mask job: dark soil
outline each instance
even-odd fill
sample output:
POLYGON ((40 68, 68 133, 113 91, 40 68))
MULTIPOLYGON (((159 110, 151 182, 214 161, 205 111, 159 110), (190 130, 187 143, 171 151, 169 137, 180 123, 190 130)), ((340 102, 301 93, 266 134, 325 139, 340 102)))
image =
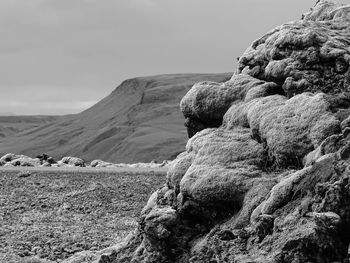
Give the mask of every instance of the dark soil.
POLYGON ((99 250, 115 243, 125 236, 136 227, 136 220, 142 208, 148 200, 149 195, 165 182, 165 171, 115 170, 97 170, 72 169, 64 171, 46 170, 17 171, 13 170, 0 170, 0 262, 25 262, 27 258, 35 256, 44 259, 59 262, 77 252, 85 250, 99 250))

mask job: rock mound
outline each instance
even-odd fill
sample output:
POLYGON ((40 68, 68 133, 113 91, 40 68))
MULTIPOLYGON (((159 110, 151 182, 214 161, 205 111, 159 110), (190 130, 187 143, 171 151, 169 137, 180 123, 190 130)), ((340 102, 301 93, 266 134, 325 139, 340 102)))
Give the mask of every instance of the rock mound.
POLYGON ((53 166, 57 167, 62 166, 76 166, 85 167, 85 163, 82 159, 75 157, 63 157, 61 161, 55 162, 54 158, 45 153, 36 156, 36 158, 32 158, 28 156, 24 155, 20 155, 11 153, 8 153, 0 158, 0 166, 9 167, 15 167, 19 166, 26 167, 48 167, 53 166))
POLYGON ((132 164, 124 163, 112 163, 97 159, 98 160, 93 160, 90 164, 86 163, 84 159, 76 157, 67 156, 56 162, 54 158, 45 153, 36 156, 36 158, 32 158, 24 155, 19 155, 11 153, 8 153, 0 158, 0 166, 7 167, 15 167, 19 166, 26 167, 79 167, 102 168, 126 168, 153 169, 157 169, 162 168, 167 169, 172 162, 168 160, 164 160, 162 163, 158 163, 155 161, 148 163, 130 163, 132 164))
POLYGON ((154 169, 163 167, 167 167, 171 162, 167 160, 165 160, 161 163, 153 162, 155 161, 148 163, 135 163, 131 164, 121 163, 112 163, 100 160, 94 160, 90 163, 90 167, 103 168, 137 168, 154 169))
POLYGON ((224 83, 208 82, 202 82, 195 84, 189 92, 182 98, 180 105, 182 111, 186 119, 186 125, 188 129, 188 134, 190 138, 197 132, 205 128, 212 127, 218 127, 222 124, 224 113, 230 108, 231 104, 243 100, 248 101, 258 97, 276 94, 283 94, 283 91, 275 83, 262 81, 249 76, 250 75, 238 74, 240 75, 235 75, 228 81, 224 83))
POLYGON ((21 166, 25 167, 29 167, 40 166, 42 163, 40 159, 38 158, 33 158, 23 155, 19 155, 11 153, 7 153, 9 154, 6 154, 0 158, 0 166, 9 167, 21 166))
POLYGON ((85 165, 85 161, 82 159, 81 158, 68 156, 69 157, 63 157, 58 163, 60 166, 65 165, 70 166, 83 167, 87 166, 85 165))
POLYGON ((350 90, 350 5, 339 5, 326 1, 319 1, 310 13, 305 14, 301 20, 282 25, 254 42, 240 58, 237 73, 228 81, 223 83, 203 82, 195 85, 181 101, 181 108, 184 114, 190 138, 184 151, 171 164, 164 187, 153 193, 141 214, 137 231, 119 248, 100 258, 99 262, 246 262, 342 262, 346 258, 350 240, 350 169, 350 130, 349 126, 350 90))
POLYGON ((340 7, 333 3, 325 1, 320 1, 316 7, 309 13, 303 16, 302 20, 285 24, 276 28, 253 43, 239 59, 238 72, 247 74, 262 80, 275 82, 281 86, 288 97, 308 91, 315 92, 320 92, 336 94, 348 92, 348 87, 350 83, 350 73, 349 69, 350 55, 350 49, 348 40, 350 36, 348 26, 350 19, 350 13, 348 5, 340 7))

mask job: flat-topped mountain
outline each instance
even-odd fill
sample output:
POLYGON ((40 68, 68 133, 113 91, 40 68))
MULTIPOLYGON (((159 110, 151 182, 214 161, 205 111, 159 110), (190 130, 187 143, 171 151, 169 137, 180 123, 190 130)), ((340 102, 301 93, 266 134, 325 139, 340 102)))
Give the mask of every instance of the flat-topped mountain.
POLYGON ((55 117, 56 116, 0 116, 0 154, 11 152, 32 156, 44 152, 57 158, 69 155, 78 156, 87 160, 100 159, 115 162, 149 162, 153 160, 161 161, 165 159, 173 159, 178 153, 183 151, 187 138, 187 133, 184 124, 184 118, 179 108, 179 102, 194 83, 201 81, 214 81, 219 82, 226 81, 233 75, 229 73, 221 74, 179 74, 142 77, 127 80, 120 84, 112 93, 90 108, 78 114, 55 117))

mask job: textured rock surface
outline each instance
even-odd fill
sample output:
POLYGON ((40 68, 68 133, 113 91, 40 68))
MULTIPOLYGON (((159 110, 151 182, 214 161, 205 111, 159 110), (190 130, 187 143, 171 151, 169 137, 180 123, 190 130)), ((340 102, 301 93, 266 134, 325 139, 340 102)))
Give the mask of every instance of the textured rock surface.
POLYGON ((239 74, 240 75, 235 75, 228 81, 224 83, 208 82, 202 82, 195 84, 189 92, 182 98, 180 105, 182 112, 187 120, 186 125, 188 129, 189 138, 191 137, 197 132, 205 128, 212 127, 219 127, 222 123, 223 117, 225 113, 234 102, 242 100, 246 100, 248 101, 254 98, 275 94, 282 94, 283 90, 276 85, 275 83, 262 81, 251 77, 249 75, 239 74))
POLYGON ((68 156, 70 157, 64 157, 57 163, 60 165, 65 165, 74 166, 85 167, 86 165, 85 166, 85 161, 83 159, 76 157, 72 157, 68 156))
POLYGON ((92 162, 91 160, 90 166, 93 167, 109 167, 113 165, 112 163, 103 161, 104 160, 93 160, 92 162))
POLYGON ((93 160, 90 164, 86 164, 84 160, 80 158, 76 157, 63 157, 60 161, 56 162, 53 157, 46 154, 37 155, 35 159, 24 155, 20 155, 11 153, 8 153, 0 158, 0 166, 7 167, 9 168, 18 166, 27 167, 76 167, 104 168, 123 168, 128 169, 132 168, 143 169, 166 169, 172 161, 164 160, 161 164, 154 161, 147 163, 134 163, 130 164, 126 163, 112 163, 101 160, 93 160))
POLYGON ((240 58, 237 72, 230 81, 223 83, 203 82, 195 85, 182 100, 181 108, 186 118, 190 137, 184 153, 180 154, 170 167, 165 185, 153 194, 141 214, 138 229, 123 246, 100 258, 99 262, 235 262, 239 263, 266 262, 282 263, 309 262, 342 262, 346 258, 350 240, 350 156, 349 115, 350 97, 349 93, 350 75, 350 5, 342 6, 320 0, 317 5, 301 20, 280 26, 254 42, 240 58))
POLYGON ((0 158, 0 166, 9 167, 22 166, 27 167, 31 167, 38 166, 42 165, 42 161, 38 158, 33 158, 23 155, 19 155, 11 153, 7 153, 9 154, 6 154, 0 158))
POLYGON ((322 92, 315 95, 309 93, 305 93, 294 96, 290 99, 280 95, 271 96, 255 99, 247 103, 233 105, 225 115, 225 127, 229 129, 233 129, 237 126, 250 127, 252 137, 265 146, 268 152, 269 163, 276 166, 283 167, 294 166, 299 168, 302 164, 302 158, 309 152, 320 145, 320 143, 330 135, 341 132, 340 122, 330 110, 330 106, 326 99, 326 95, 322 92))
POLYGON ((350 33, 348 26, 350 19, 350 11, 348 6, 340 8, 335 4, 327 1, 320 1, 313 11, 305 15, 303 19, 299 21, 288 23, 278 27, 254 42, 239 59, 239 64, 238 71, 263 80, 272 81, 282 86, 288 97, 307 91, 321 91, 327 93, 335 93, 348 92, 348 87, 350 83, 350 73, 349 69, 350 55, 350 50, 349 41, 350 33))

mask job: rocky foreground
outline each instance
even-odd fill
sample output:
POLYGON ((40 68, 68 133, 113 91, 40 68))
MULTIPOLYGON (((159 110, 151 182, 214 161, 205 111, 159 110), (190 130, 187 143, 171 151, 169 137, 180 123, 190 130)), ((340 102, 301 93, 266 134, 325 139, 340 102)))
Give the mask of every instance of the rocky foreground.
POLYGON ((43 167, 68 167, 66 168, 75 167, 83 167, 106 168, 156 168, 165 167, 165 168, 169 165, 170 161, 166 160, 160 163, 153 161, 149 163, 134 163, 130 164, 124 163, 114 163, 108 162, 101 160, 94 160, 90 163, 86 163, 85 160, 78 157, 70 157, 72 156, 63 157, 61 160, 57 161, 52 157, 46 154, 39 155, 34 158, 23 155, 8 153, 0 158, 0 167, 8 168, 19 167, 34 167, 38 168, 43 167))
POLYGON ((162 262, 319 262, 342 262, 346 258, 350 240, 350 116, 350 69, 350 5, 341 5, 319 0, 317 5, 300 20, 277 27, 253 43, 240 58, 238 69, 229 81, 223 83, 209 82, 198 83, 182 98, 181 105, 191 139, 187 142, 186 150, 177 157, 168 171, 166 184, 152 195, 142 211, 137 230, 123 243, 105 255, 93 257, 76 256, 71 262, 162 262))
POLYGON ((161 169, 118 169, 72 168, 68 167, 60 168, 20 168, 8 169, 1 168, 0 177, 0 263, 54 263, 61 262, 82 251, 90 250, 95 252, 109 247, 118 242, 137 226, 137 218, 149 195, 165 182, 165 171, 161 169))

